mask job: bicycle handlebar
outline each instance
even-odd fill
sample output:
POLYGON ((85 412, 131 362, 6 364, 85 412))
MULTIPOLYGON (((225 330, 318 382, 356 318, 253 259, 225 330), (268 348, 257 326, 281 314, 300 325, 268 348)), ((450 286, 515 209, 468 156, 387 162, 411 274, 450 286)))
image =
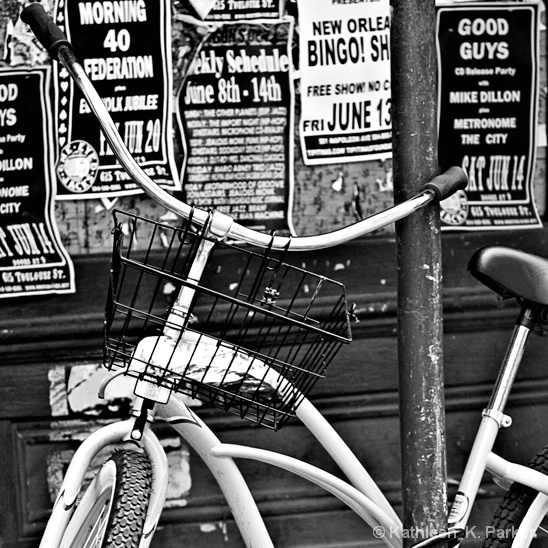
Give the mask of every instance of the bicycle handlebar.
MULTIPOLYGON (((28 24, 39 41, 67 70, 82 92, 92 111, 97 118, 108 142, 122 166, 135 182, 148 196, 167 209, 186 219, 192 216, 193 221, 203 226, 208 221, 209 213, 191 206, 175 198, 147 176, 134 159, 119 134, 109 112, 73 52, 69 41, 39 3, 31 3, 24 8, 21 14, 22 21, 28 24)), ((415 196, 393 207, 346 227, 321 235, 297 237, 272 236, 245 227, 234 222, 227 216, 227 223, 231 223, 226 236, 248 243, 265 247, 270 246, 275 249, 311 250, 329 247, 341 244, 384 227, 407 216, 428 204, 438 202, 450 196, 467 185, 467 176, 460 167, 454 166, 424 185, 422 190, 415 196)))
POLYGON ((435 177, 427 183, 423 185, 423 189, 427 189, 433 191, 435 194, 435 201, 439 202, 444 200, 460 190, 464 190, 469 182, 466 174, 463 169, 457 166, 452 166, 443 173, 435 177))
POLYGON ((42 45, 50 54, 53 58, 57 58, 57 54, 58 48, 62 45, 72 46, 64 34, 45 11, 42 5, 38 3, 31 3, 25 7, 21 14, 21 20, 30 26, 32 31, 42 45))

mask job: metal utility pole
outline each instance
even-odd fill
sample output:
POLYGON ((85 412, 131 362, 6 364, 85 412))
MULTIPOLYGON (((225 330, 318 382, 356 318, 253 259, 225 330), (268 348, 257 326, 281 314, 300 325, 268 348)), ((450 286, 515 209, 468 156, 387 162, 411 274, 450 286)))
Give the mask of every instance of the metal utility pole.
MULTIPOLYGON (((398 347, 402 462, 403 514, 404 527, 418 538, 405 538, 407 547, 446 527, 446 469, 443 383, 441 265, 441 241, 437 207, 429 207, 397 224, 398 278, 398 347)), ((415 194, 420 186, 438 173, 437 152, 437 73, 434 0, 393 0, 391 35, 392 120, 395 198, 397 203, 415 194)))

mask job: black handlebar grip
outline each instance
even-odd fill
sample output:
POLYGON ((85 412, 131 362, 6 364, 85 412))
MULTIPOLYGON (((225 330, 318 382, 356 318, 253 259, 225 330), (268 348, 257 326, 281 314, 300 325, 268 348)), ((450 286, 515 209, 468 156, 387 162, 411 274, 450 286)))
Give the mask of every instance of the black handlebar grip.
POLYGON ((23 22, 29 25, 31 29, 39 41, 55 60, 57 58, 57 50, 62 45, 67 45, 71 48, 71 45, 64 34, 45 11, 43 6, 39 3, 33 3, 26 6, 23 10, 20 17, 23 22))
POLYGON ((441 201, 452 195, 459 190, 464 190, 468 183, 468 177, 462 168, 457 166, 451 167, 444 173, 435 177, 423 186, 423 189, 430 189, 435 193, 437 202, 441 201))

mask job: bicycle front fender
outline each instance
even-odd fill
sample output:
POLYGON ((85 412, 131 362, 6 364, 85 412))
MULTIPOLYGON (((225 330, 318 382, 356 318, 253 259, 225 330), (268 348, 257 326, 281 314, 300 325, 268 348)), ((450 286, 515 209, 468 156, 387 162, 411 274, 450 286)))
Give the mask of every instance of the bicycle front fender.
MULTIPOLYGON (((86 474, 94 457, 103 449, 109 445, 127 440, 134 426, 134 419, 129 419, 104 426, 91 434, 79 447, 72 458, 64 478, 60 491, 53 508, 40 544, 40 548, 59 548, 71 517, 74 511, 79 493, 86 474)), ((143 434, 143 447, 151 462, 153 472, 151 495, 140 548, 148 548, 161 513, 166 496, 168 476, 167 465, 167 459, 159 441, 153 432, 148 427, 143 434)))
POLYGON ((47 524, 39 548, 56 548, 60 546, 64 534, 75 507, 76 501, 86 474, 92 460, 100 450, 112 443, 118 442, 124 439, 131 431, 133 424, 132 419, 107 425, 91 434, 79 447, 72 458, 66 473, 58 496, 47 524))

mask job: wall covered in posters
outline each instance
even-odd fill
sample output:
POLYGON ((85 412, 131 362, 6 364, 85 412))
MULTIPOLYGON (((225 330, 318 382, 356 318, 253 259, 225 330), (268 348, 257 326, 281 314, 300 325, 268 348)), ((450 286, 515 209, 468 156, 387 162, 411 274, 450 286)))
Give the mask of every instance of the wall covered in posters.
MULTIPOLYGON (((333 230, 392 205, 389 20, 388 2, 280 1, 127 1, 45 0, 43 4, 70 37, 89 77, 96 86, 125 141, 146 172, 166 188, 199 207, 220 209, 245 225, 262 230, 306 235, 333 230)), ((492 230, 539 227, 545 207, 545 93, 545 52, 544 4, 468 3, 445 3, 438 5, 440 166, 462 165, 471 178, 470 189, 444 205, 442 215, 447 230, 492 230)), ((32 68, 49 74, 41 96, 45 114, 52 117, 51 134, 43 137, 49 160, 44 177, 45 212, 51 208, 50 237, 63 257, 109 251, 112 206, 134 210, 154 218, 169 218, 164 211, 145 199, 119 167, 86 104, 59 65, 53 63, 18 18, 20 2, 8 0, 0 5, 3 81, 10 85, 15 70, 32 68)), ((4 193, 10 199, 8 177, 3 177, 4 193)), ((6 200, 3 229, 14 222, 8 218, 6 200)), ((30 137, 34 127, 17 131, 30 137)), ((4 123, 5 139, 14 132, 4 123)), ((11 287, 2 293, 20 294, 11 287)))
MULTIPOLYGON (((300 235, 331 231, 393 204, 391 151, 386 148, 386 132, 390 130, 389 90, 386 76, 388 23, 381 3, 339 0, 305 13, 308 2, 275 0, 43 0, 86 52, 81 56, 129 144, 151 174, 170 190, 206 207, 218 207, 237 216, 240 222, 300 235), (321 142, 320 120, 332 122, 334 104, 340 126, 332 143, 321 142), (116 16, 105 10, 106 5, 123 9, 116 16), (321 49, 327 71, 315 61, 321 49)), ((99 364, 113 206, 165 222, 179 222, 143 196, 122 176, 74 89, 18 20, 21 0, 2 0, 0 3, 0 276, 4 293, 20 297, 2 300, 4 363, 0 460, 4 463, 4 513, 0 516, 0 535, 11 547, 33 546, 75 447, 97 421, 107 420, 127 406, 127 388, 111 384, 105 401, 93 398, 106 371, 99 364), (33 290, 75 293, 29 297, 33 290)), ((480 410, 509 322, 508 307, 481 291, 464 272, 472 248, 498 241, 545 254, 546 230, 531 230, 536 222, 532 207, 525 230, 513 230, 516 225, 470 225, 471 219, 517 219, 515 215, 493 215, 525 204, 506 203, 504 192, 491 191, 477 160, 511 156, 507 144, 519 130, 522 191, 527 184, 541 220, 545 210, 546 43, 543 5, 539 6, 537 122, 511 102, 486 104, 463 99, 481 97, 481 91, 517 91, 511 74, 462 76, 442 73, 443 92, 455 120, 515 117, 515 127, 474 130, 445 117, 440 122, 456 156, 449 163, 474 158, 477 192, 445 205, 447 223, 455 229, 443 235, 448 418, 458 436, 448 439, 451 478, 459 472, 471 428, 462 429, 480 410), (472 207, 484 211, 484 217, 472 217, 472 207), (485 368, 469 367, 479 356, 485 368)), ((397 445, 396 268, 391 231, 295 261, 344 281, 359 320, 353 344, 346 347, 316 395, 322 410, 367 462, 394 504, 400 504, 397 445), (371 442, 364 445, 360 433, 367 429, 371 442)), ((156 541, 167 548, 190 538, 209 548, 236 538, 207 473, 192 459, 186 446, 173 436, 163 439, 170 463, 170 505, 156 541)), ((364 538, 350 525, 334 537, 326 535, 341 510, 314 491, 281 476, 250 471, 268 518, 287 542, 361 545, 364 538)), ((462 34, 462 47, 477 56, 490 51, 511 53, 512 61, 461 59, 456 67, 524 70, 522 99, 534 73, 532 43, 523 42, 523 61, 515 61, 513 19, 505 5, 493 4, 494 16, 475 13, 475 7, 462 4, 461 17, 470 21, 470 34, 462 34)), ((545 350, 537 337, 529 354, 525 385, 516 393, 514 420, 530 426, 504 444, 528 458, 534 448, 536 418, 530 404, 546 401, 545 386, 539 387, 545 350)), ((225 436, 224 441, 248 442, 266 449, 273 444, 270 431, 247 428, 238 421, 203 409, 197 411, 225 436)), ((298 425, 281 432, 280 448, 295 456, 327 464, 298 425)), ((229 254, 226 264, 218 264, 219 284, 232 283, 240 266, 229 254)), ((511 160, 507 177, 488 179, 512 187, 511 160)), ((494 488, 482 489, 482 513, 485 497, 494 497, 494 488)), ((439 33, 455 22, 439 19, 439 33)), ((524 200, 511 188, 511 200, 524 200)))

